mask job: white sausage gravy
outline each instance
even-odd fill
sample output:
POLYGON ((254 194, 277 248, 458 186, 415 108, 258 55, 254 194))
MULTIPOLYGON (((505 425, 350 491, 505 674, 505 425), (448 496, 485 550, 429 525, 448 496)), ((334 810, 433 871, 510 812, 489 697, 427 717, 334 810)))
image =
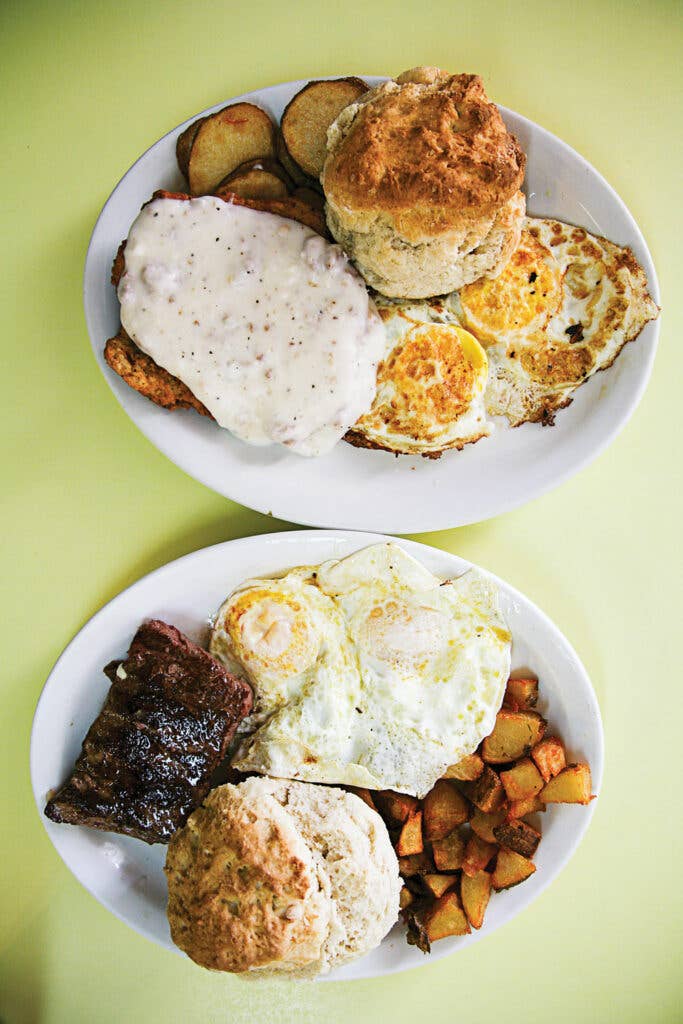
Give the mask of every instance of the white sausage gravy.
POLYGON ((319 455, 329 451, 359 417, 370 409, 375 394, 377 365, 385 350, 384 327, 362 280, 340 250, 300 223, 207 196, 188 200, 158 198, 144 207, 132 226, 125 249, 125 271, 118 286, 122 325, 135 343, 165 369, 184 382, 221 425, 246 442, 261 445, 277 442, 303 455, 319 455))

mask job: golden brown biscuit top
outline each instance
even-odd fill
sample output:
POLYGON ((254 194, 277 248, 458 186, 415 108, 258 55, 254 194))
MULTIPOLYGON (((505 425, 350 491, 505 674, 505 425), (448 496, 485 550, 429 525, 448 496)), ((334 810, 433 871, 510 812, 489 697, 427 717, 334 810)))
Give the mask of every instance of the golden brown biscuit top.
POLYGON ((419 234, 419 225, 436 233, 495 214, 512 196, 523 182, 526 159, 516 138, 508 131, 495 104, 486 95, 480 76, 465 74, 451 75, 433 68, 418 68, 378 87, 367 100, 359 104, 347 132, 327 158, 323 179, 326 196, 336 205, 395 217, 398 229, 408 237, 419 234))

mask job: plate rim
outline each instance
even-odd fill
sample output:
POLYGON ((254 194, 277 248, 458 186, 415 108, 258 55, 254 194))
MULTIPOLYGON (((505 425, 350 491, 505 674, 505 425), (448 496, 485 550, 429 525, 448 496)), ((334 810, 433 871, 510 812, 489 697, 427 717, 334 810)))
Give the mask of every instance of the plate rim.
MULTIPOLYGON (((446 550, 404 538, 364 531, 310 529, 281 531, 223 541, 194 550, 161 565, 135 580, 94 612, 72 637, 54 662, 39 695, 31 725, 29 760, 32 793, 38 814, 51 845, 73 877, 96 901, 121 922, 159 947, 181 955, 181 950, 162 944, 142 919, 133 924, 110 900, 99 895, 80 876, 55 843, 44 814, 44 793, 39 789, 37 778, 40 760, 36 739, 40 721, 41 706, 55 677, 77 643, 95 622, 105 618, 112 604, 124 603, 131 590, 161 577, 198 557, 205 558, 218 549, 262 547, 269 549, 284 548, 288 537, 305 544, 312 542, 330 545, 336 540, 352 545, 352 550, 374 543, 395 542, 417 558, 424 549, 453 565, 458 575, 472 567, 482 572, 514 600, 519 600, 538 616, 543 625, 560 643, 572 663, 572 674, 578 677, 589 706, 589 717, 594 723, 596 752, 591 761, 592 786, 596 797, 586 806, 574 827, 571 840, 559 855, 549 876, 537 881, 537 889, 522 906, 487 929, 472 933, 468 945, 474 944, 507 924, 530 906, 562 872, 581 844, 591 823, 601 791, 604 773, 605 743, 604 729, 598 700, 589 675, 574 647, 563 632, 539 606, 515 587, 482 566, 446 550)), ((444 942, 422 961, 391 965, 378 973, 362 974, 352 978, 338 977, 345 967, 354 967, 362 963, 362 958, 320 977, 324 981, 358 980, 384 976, 418 968, 458 952, 449 942, 444 942)))

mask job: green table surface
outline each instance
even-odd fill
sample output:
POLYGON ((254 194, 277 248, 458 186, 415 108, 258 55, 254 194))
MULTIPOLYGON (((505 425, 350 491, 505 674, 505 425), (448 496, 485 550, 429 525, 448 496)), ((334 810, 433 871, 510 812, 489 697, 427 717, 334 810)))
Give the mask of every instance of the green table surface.
POLYGON ((683 335, 680 212, 682 9, 679 3, 536 2, 322 3, 35 2, 7 0, 0 6, 3 270, 0 279, 3 419, 0 762, 3 852, 0 873, 0 1019, 3 1024, 82 1022, 411 1022, 653 1022, 681 1020, 681 647, 681 374, 674 355, 683 335), (521 589, 550 614, 574 644, 592 676, 604 719, 607 751, 604 785, 589 834, 563 874, 528 910, 486 940, 416 971, 383 979, 346 983, 250 983, 211 974, 141 938, 102 908, 74 879, 51 846, 33 802, 28 773, 29 734, 35 703, 54 660, 77 629, 113 595, 148 571, 201 545, 291 527, 228 502, 180 472, 138 432, 115 401, 93 360, 82 313, 81 280, 88 235, 110 190, 138 155, 175 124, 210 105, 259 86, 325 74, 398 73, 421 62, 482 74, 492 97, 558 134, 594 164, 623 197, 645 234, 660 276, 664 310, 659 352, 649 390, 624 432, 590 467, 552 493, 513 513, 479 525, 416 538, 483 564, 521 589))

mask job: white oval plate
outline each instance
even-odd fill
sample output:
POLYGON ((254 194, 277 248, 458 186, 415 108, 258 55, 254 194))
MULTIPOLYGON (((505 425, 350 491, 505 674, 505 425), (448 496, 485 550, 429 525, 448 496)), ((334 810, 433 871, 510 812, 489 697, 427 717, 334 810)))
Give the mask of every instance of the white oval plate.
MULTIPOLYGON (((34 796, 46 830, 57 851, 75 876, 106 908, 138 932, 173 951, 166 916, 165 847, 84 828, 52 823, 42 814, 49 793, 67 777, 79 752, 85 733, 100 710, 110 685, 101 668, 113 658, 123 657, 140 622, 149 617, 163 618, 202 643, 208 637, 207 621, 231 590, 248 577, 266 575, 300 564, 312 564, 344 556, 377 541, 393 539, 372 534, 325 531, 299 531, 241 539, 206 548, 170 563, 145 577, 112 600, 89 621, 66 648, 48 678, 36 710, 31 739, 31 771, 34 796)), ((603 737, 599 708, 587 674, 573 649, 554 624, 522 594, 493 576, 501 591, 502 609, 513 636, 512 668, 532 668, 539 676, 542 699, 539 708, 566 743, 570 757, 590 762, 594 792, 599 792, 603 767, 603 737)), ((335 980, 371 977, 411 968, 446 955, 485 936, 520 912, 554 879, 573 853, 588 826, 596 801, 587 806, 550 806, 542 817, 543 838, 536 857, 537 873, 518 887, 492 896, 483 927, 469 936, 438 941, 429 959, 406 943, 402 927, 398 925, 375 951, 330 975, 335 980)), ((462 574, 471 564, 455 556, 408 540, 397 542, 443 579, 462 574)))
MULTIPOLYGON (((548 491, 589 463, 612 441, 631 416, 648 382, 656 347, 659 322, 649 324, 635 343, 627 345, 613 367, 581 386, 571 407, 559 413, 554 428, 529 423, 515 430, 503 428, 461 452, 448 452, 438 461, 359 449, 340 442, 329 456, 308 460, 279 448, 255 448, 237 440, 209 420, 189 411, 171 413, 160 409, 125 385, 107 366, 103 357, 104 342, 119 329, 119 306, 110 278, 112 259, 142 205, 156 188, 184 189, 175 158, 176 137, 194 117, 159 140, 131 168, 112 193, 95 226, 87 254, 84 278, 85 316, 95 356, 115 396, 142 432, 181 469, 217 492, 255 510, 306 525, 403 533, 431 531, 469 524, 498 515, 548 491)), ((651 257, 637 225, 616 193, 584 159, 553 135, 514 112, 500 108, 506 123, 519 139, 528 157, 526 185, 529 212, 578 224, 617 243, 631 246, 646 272, 652 296, 659 303, 659 289, 651 257)), ((306 83, 299 80, 236 97, 258 103, 278 119, 290 98, 306 83)), ((368 75, 367 81, 374 85, 382 79, 368 75)), ((203 114, 230 103, 228 99, 203 114)))

